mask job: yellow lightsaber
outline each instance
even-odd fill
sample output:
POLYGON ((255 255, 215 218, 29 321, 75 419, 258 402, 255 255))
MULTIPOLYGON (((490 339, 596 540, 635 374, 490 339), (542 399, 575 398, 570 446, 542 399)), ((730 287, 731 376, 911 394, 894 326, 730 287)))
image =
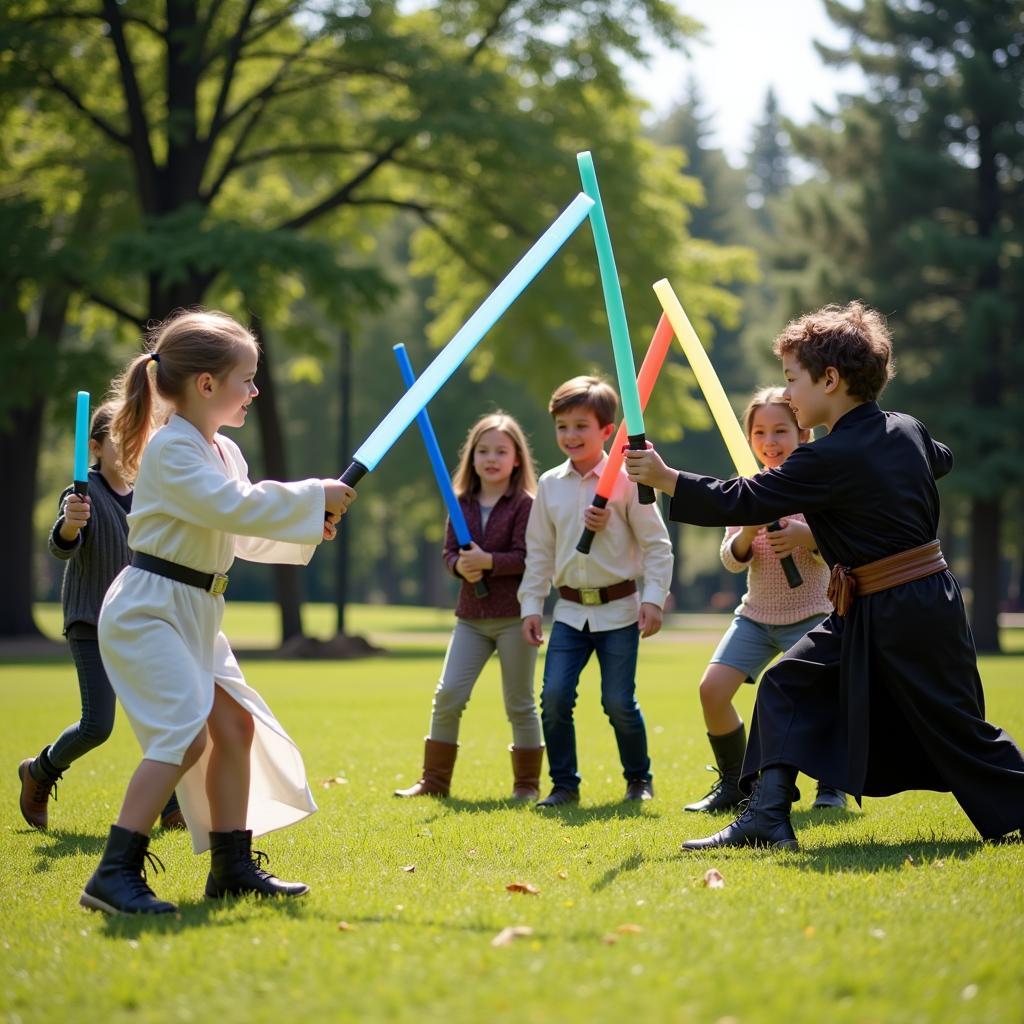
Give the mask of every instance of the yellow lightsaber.
MULTIPOLYGON (((674 291, 667 279, 661 279, 652 286, 693 371, 739 475, 749 477, 758 473, 758 466, 740 424, 709 358, 674 291)), ((799 586, 803 580, 791 556, 781 558, 783 569, 791 589, 799 586)), ((769 530, 782 528, 776 522, 768 526, 769 530)))

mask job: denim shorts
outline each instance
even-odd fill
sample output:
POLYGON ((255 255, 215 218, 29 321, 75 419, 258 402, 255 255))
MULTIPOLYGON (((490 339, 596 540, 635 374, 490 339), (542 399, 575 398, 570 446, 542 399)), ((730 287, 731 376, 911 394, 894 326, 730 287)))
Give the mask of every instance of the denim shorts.
POLYGON ((744 682, 753 683, 768 664, 778 655, 788 650, 809 631, 823 621, 825 615, 815 615, 795 623, 774 625, 760 623, 741 615, 737 615, 719 643, 709 662, 724 664, 747 674, 744 682))

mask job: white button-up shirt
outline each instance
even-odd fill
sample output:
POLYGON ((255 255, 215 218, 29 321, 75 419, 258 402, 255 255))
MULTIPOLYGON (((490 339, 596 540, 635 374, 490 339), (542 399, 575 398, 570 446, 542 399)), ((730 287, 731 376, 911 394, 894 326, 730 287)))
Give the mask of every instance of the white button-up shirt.
POLYGON ((527 526, 525 574, 518 592, 522 617, 542 613, 544 601, 552 585, 578 589, 607 587, 625 580, 638 579, 638 592, 602 605, 585 605, 559 598, 552 617, 579 630, 588 625, 591 631, 606 631, 637 623, 641 601, 663 607, 671 581, 674 553, 657 503, 643 506, 638 502, 637 489, 621 471, 607 506, 611 512, 607 527, 596 535, 588 556, 575 551, 584 527, 584 512, 593 501, 597 484, 608 455, 582 477, 569 461, 542 474, 527 526))

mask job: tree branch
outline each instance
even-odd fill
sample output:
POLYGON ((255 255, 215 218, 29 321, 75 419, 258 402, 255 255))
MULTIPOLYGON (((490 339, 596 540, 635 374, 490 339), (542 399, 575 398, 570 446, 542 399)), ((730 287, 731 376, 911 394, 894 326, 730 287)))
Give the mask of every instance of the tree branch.
POLYGON ((73 275, 65 272, 63 276, 65 280, 71 287, 80 292, 89 300, 95 304, 111 312, 140 330, 145 328, 145 321, 143 317, 135 315, 114 301, 98 294, 73 275))
POLYGON ((131 141, 129 137, 120 132, 111 124, 90 109, 78 95, 55 75, 49 68, 40 68, 42 72, 49 81, 53 89, 65 97, 77 109, 82 113, 107 136, 121 145, 131 148, 131 141))
MULTIPOLYGON (((18 23, 27 26, 53 21, 106 21, 105 15, 98 11, 50 11, 31 16, 18 23)), ((146 29, 156 37, 162 39, 164 35, 155 24, 136 14, 122 12, 122 20, 126 23, 136 24, 146 29)))
POLYGON ((215 138, 218 133, 220 124, 226 105, 241 51, 245 33, 255 9, 258 0, 248 0, 236 30, 229 39, 226 62, 208 134, 209 139, 215 138))
POLYGON ((156 213, 158 209, 157 168, 150 143, 149 130, 144 104, 133 64, 124 34, 124 25, 117 0, 103 0, 103 8, 117 57, 130 127, 129 137, 139 183, 139 193, 145 213, 156 213))

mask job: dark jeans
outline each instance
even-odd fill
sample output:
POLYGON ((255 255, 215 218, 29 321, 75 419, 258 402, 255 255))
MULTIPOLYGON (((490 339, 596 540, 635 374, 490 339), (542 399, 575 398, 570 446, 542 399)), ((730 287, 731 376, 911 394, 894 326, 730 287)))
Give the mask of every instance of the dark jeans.
MULTIPOLYGON (((67 630, 67 641, 77 670, 82 709, 81 720, 67 727, 52 745, 44 750, 43 761, 57 773, 63 773, 75 761, 107 740, 112 732, 115 715, 115 696, 107 676, 100 653, 96 627, 76 621, 67 630)), ((165 815, 179 806, 173 794, 164 811, 165 815)))
POLYGON ((614 730, 624 777, 628 781, 651 780, 645 723, 635 696, 635 675, 640 631, 635 624, 613 630, 595 632, 575 629, 561 622, 554 622, 549 638, 541 698, 541 714, 550 774, 554 786, 577 790, 581 780, 577 770, 576 740, 573 716, 580 675, 592 653, 596 653, 601 671, 601 705, 614 730))

